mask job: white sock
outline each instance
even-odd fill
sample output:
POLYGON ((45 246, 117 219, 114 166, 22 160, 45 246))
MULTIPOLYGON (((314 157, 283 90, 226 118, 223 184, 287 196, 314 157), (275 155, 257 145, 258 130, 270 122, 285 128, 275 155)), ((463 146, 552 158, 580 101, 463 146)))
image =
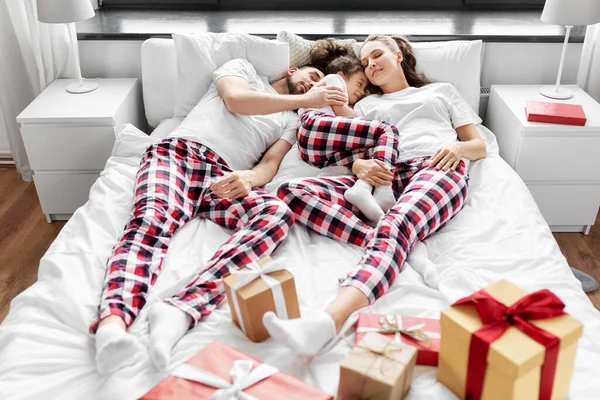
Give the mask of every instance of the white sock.
POLYGON ((407 258, 407 261, 412 268, 421 275, 428 286, 435 289, 439 289, 439 276, 435 266, 429 258, 427 247, 422 242, 418 242, 412 249, 407 258))
POLYGON ((396 203, 396 199, 391 185, 380 186, 375 188, 373 192, 373 196, 375 200, 385 214, 391 207, 393 207, 396 203))
POLYGON ((107 324, 100 327, 95 334, 96 346, 96 363, 98 372, 103 375, 109 374, 126 367, 134 364, 143 357, 144 347, 135 336, 129 334, 119 326, 115 324, 107 324))
POLYGON ((345 192, 344 196, 347 201, 355 206, 369 219, 376 222, 384 213, 380 206, 377 203, 372 194, 373 187, 364 181, 359 179, 352 187, 345 192))
POLYGON ((263 324, 273 339, 283 344, 295 353, 310 356, 317 354, 322 348, 336 336, 336 331, 335 324, 331 316, 323 310, 310 316, 287 320, 279 319, 276 314, 272 312, 268 312, 263 315, 263 324))
POLYGON ((165 370, 170 362, 172 348, 185 334, 188 330, 191 322, 191 317, 183 311, 171 305, 161 302, 152 306, 149 313, 150 345, 150 358, 155 367, 159 370, 165 370))

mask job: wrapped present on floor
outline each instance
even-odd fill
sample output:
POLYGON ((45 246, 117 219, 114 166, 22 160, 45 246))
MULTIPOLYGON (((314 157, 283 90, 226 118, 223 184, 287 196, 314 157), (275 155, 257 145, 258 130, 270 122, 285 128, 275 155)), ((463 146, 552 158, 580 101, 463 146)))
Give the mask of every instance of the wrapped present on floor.
POLYGON ((403 398, 409 391, 413 376, 417 350, 413 347, 396 340, 374 332, 366 334, 358 344, 354 346, 340 367, 340 377, 337 395, 336 399, 341 400, 367 399, 372 400, 395 400, 403 398))
POLYGON ((300 313, 293 275, 285 269, 284 260, 273 260, 269 257, 264 257, 239 270, 232 270, 230 275, 223 279, 227 298, 230 308, 233 322, 241 328, 249 339, 255 342, 261 342, 270 337, 262 322, 263 315, 269 311, 275 312, 279 318, 286 319, 300 318, 300 313))
POLYGON ((538 399, 542 400, 561 399, 567 397, 574 364, 577 342, 582 333, 582 324, 563 311, 564 305, 549 289, 529 293, 505 280, 501 280, 488 287, 458 301, 441 313, 441 338, 438 379, 463 399, 484 400, 538 399))
POLYGON ((161 381, 140 399, 143 400, 193 400, 200 399, 223 400, 278 400, 282 399, 293 400, 333 400, 333 396, 311 386, 296 378, 286 374, 267 364, 263 364, 239 351, 229 347, 217 341, 213 341, 193 357, 185 363, 175 368, 170 375, 161 381))
POLYGON ((358 318, 355 342, 359 343, 367 332, 376 332, 403 342, 416 348, 418 352, 417 355, 416 364, 423 365, 438 366, 438 360, 440 341, 440 327, 439 320, 435 319, 394 315, 387 315, 367 313, 360 313, 358 318))

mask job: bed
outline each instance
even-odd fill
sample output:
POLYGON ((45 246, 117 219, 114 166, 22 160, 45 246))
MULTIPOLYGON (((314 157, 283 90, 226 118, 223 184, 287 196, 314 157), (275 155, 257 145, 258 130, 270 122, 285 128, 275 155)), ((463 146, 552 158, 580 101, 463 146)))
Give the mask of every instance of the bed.
MULTIPOLYGON (((143 151, 150 143, 174 130, 183 118, 172 118, 172 97, 165 92, 173 83, 174 64, 172 46, 165 42, 144 44, 142 60, 159 60, 153 65, 143 64, 144 100, 149 123, 157 127, 150 136, 141 135, 131 128, 125 129, 117 138, 113 152, 98 180, 91 189, 89 201, 73 215, 40 262, 38 281, 13 300, 9 314, 0 327, 0 399, 134 399, 142 395, 166 375, 154 370, 148 358, 111 376, 103 377, 96 372, 94 339, 87 330, 96 313, 105 272, 105 262, 130 212, 135 174, 143 151)), ((566 310, 586 325, 579 344, 570 394, 570 399, 593 399, 600 391, 600 345, 600 312, 594 308, 576 280, 527 188, 514 171, 498 156, 493 135, 482 126, 479 130, 488 142, 489 157, 470 165, 470 194, 464 209, 440 231, 425 241, 429 258, 438 274, 439 290, 427 286, 420 275, 408 264, 389 292, 371 307, 371 311, 438 318, 441 310, 453 301, 504 277, 530 291, 549 287, 567 304, 566 310)), ((172 366, 182 363, 214 339, 252 355, 332 394, 336 393, 340 363, 353 343, 355 313, 327 351, 312 358, 297 356, 271 340, 253 344, 231 322, 228 304, 224 304, 183 338, 173 349, 172 366)), ((275 257, 285 257, 295 278, 302 312, 321 308, 338 292, 337 278, 350 270, 361 257, 361 248, 335 242, 296 225, 275 253, 275 257)), ((207 221, 193 220, 175 235, 156 286, 150 292, 149 305, 178 291, 229 235, 227 230, 207 221)), ((454 395, 436 380, 436 368, 419 366, 408 399, 455 399, 454 395)), ((292 152, 286 159, 269 190, 292 176, 314 173, 299 169, 292 152)), ((147 306, 129 330, 148 344, 147 306)))

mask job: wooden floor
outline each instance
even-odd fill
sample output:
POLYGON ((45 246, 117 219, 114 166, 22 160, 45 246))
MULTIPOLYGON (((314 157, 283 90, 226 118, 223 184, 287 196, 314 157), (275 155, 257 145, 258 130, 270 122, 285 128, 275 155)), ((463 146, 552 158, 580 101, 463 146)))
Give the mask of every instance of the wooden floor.
MULTIPOLYGON (((66 222, 56 222, 48 224, 41 210, 33 182, 24 182, 14 168, 0 168, 0 323, 8 312, 11 299, 37 281, 38 264, 40 259, 63 227, 66 222)), ((600 213, 589 236, 576 233, 565 233, 555 234, 558 244, 571 266, 578 268, 600 279, 600 213)), ((600 309, 600 290, 595 290, 590 297, 596 308, 600 309)))

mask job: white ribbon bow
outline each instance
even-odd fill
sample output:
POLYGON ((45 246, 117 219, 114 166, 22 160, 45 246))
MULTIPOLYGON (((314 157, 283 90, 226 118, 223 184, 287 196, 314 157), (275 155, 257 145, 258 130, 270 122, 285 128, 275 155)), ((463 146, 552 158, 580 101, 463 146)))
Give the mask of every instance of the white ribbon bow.
POLYGON ((200 368, 187 364, 183 364, 174 369, 171 374, 172 376, 189 380, 220 389, 210 396, 209 400, 259 400, 253 396, 243 392, 246 389, 278 372, 278 369, 267 364, 260 364, 253 371, 252 368, 253 361, 249 360, 236 360, 231 368, 230 373, 233 383, 228 382, 222 378, 214 374, 200 368))
POLYGON ((270 261, 262 265, 262 267, 255 262, 248 264, 248 270, 241 271, 232 269, 230 274, 238 276, 239 280, 235 285, 231 286, 231 296, 241 329, 246 333, 243 318, 241 314, 236 292, 239 288, 243 287, 256 279, 261 278, 272 291, 277 316, 281 319, 288 319, 286 305, 281 284, 278 280, 267 275, 267 274, 278 271, 285 270, 285 259, 279 259, 270 261))
POLYGON ((401 334, 403 333, 419 341, 428 342, 430 338, 436 339, 440 339, 440 334, 433 332, 425 332, 421 331, 425 324, 419 324, 406 328, 402 328, 402 316, 387 315, 380 320, 381 327, 361 327, 357 328, 357 333, 366 333, 370 332, 387 333, 394 333, 394 339, 401 342, 401 334))

